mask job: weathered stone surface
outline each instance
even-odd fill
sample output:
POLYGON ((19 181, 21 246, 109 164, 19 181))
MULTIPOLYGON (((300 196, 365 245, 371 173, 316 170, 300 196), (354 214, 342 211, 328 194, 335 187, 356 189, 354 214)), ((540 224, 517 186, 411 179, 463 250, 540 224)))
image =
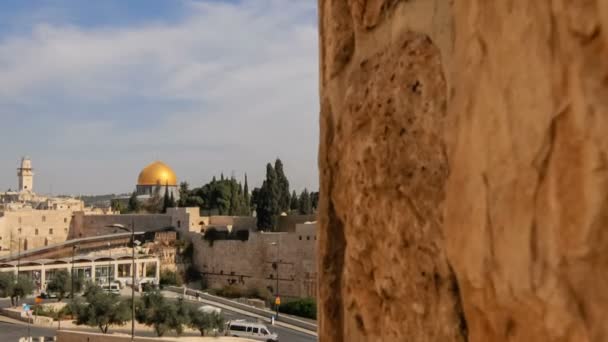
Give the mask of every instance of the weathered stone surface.
POLYGON ((320 339, 328 341, 608 341, 608 251, 608 39, 608 2, 596 0, 462 1, 452 4, 448 1, 320 0, 321 47, 348 46, 348 58, 336 58, 337 53, 321 53, 321 141, 319 161, 321 175, 320 240, 320 339), (335 19, 349 32, 326 29, 335 19))
POLYGON ((450 176, 447 189, 445 225, 449 259, 457 275, 461 290, 471 341, 608 341, 608 335, 608 252, 608 16, 607 1, 490 1, 478 0, 455 3, 454 14, 456 36, 449 111, 453 124, 449 137, 450 176))
POLYGON ((321 194, 319 256, 320 341, 458 341, 466 339, 466 327, 463 320, 457 286, 444 252, 442 232, 442 204, 448 169, 444 143, 443 128, 446 113, 447 87, 442 63, 443 55, 449 53, 451 38, 442 36, 449 33, 449 3, 444 1, 355 1, 328 0, 320 1, 321 19, 321 143, 319 161, 321 176, 321 194), (349 46, 349 58, 336 58, 338 46, 349 46), (335 28, 349 27, 348 34, 335 28))

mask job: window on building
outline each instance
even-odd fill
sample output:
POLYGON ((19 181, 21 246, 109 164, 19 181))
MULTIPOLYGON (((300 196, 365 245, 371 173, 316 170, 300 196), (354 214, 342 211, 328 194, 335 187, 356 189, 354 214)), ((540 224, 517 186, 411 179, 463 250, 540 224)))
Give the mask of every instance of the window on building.
POLYGON ((299 240, 302 240, 302 236, 299 236, 299 240))
POLYGON ((46 216, 43 215, 42 218, 42 222, 46 222, 46 216))
POLYGON ((310 236, 307 236, 307 240, 310 240, 310 236))
POLYGON ((39 234, 39 230, 37 229, 35 229, 35 235, 38 235, 39 234))
POLYGON ((64 219, 64 223, 67 223, 68 219, 67 217, 65 218, 64 219))
POLYGON ((53 228, 49 228, 49 235, 53 235, 53 228))
POLYGON ((181 220, 178 220, 177 223, 177 227, 180 228, 181 228, 181 220))
POLYGON ((18 233, 21 234, 22 230, 21 228, 18 228, 18 233))

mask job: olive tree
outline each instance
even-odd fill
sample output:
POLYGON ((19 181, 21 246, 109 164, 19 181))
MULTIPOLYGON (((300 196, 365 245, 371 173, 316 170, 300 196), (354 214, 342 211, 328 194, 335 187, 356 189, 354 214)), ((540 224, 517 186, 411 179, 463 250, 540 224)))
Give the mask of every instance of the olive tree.
POLYGON ((102 333, 106 334, 110 325, 123 325, 130 320, 130 316, 131 310, 128 302, 121 300, 119 296, 115 294, 105 292, 98 286, 89 286, 85 294, 86 303, 83 303, 79 300, 73 301, 72 310, 76 317, 76 325, 85 325, 99 328, 102 333))

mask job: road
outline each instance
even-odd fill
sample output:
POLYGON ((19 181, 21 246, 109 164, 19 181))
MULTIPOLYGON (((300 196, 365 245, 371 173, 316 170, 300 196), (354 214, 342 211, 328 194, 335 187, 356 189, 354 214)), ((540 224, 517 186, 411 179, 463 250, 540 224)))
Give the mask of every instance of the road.
MULTIPOLYGON (((19 338, 28 336, 28 329, 27 324, 16 323, 10 322, 5 322, 3 317, 0 316, 0 341, 4 341, 8 342, 19 341, 19 338)), ((46 328, 42 328, 31 326, 30 330, 31 336, 36 337, 53 337, 56 333, 54 329, 46 328)))
MULTIPOLYGON (((14 341, 18 341, 19 337, 27 337, 27 324, 23 322, 19 322, 0 316, 0 341, 5 342, 14 341)), ((268 325, 269 330, 278 334, 281 342, 311 342, 318 341, 316 337, 308 334, 292 330, 277 326, 268 325)), ((31 328, 32 336, 55 336, 55 329, 49 328, 32 327, 31 328)), ((223 313, 226 320, 242 319, 253 320, 252 318, 223 309, 223 313)), ((130 333, 130 325, 128 325, 118 328, 110 328, 112 332, 130 333)), ((135 333, 139 336, 152 337, 156 335, 151 331, 141 331, 135 333)), ((0 299, 0 307, 2 308, 10 306, 10 299, 0 299)), ((96 332, 100 331, 95 328, 91 328, 83 326, 73 330, 78 330, 96 332)), ((32 305, 35 298, 31 297, 23 301, 32 305)), ((195 333, 186 333, 185 336, 195 336, 195 333)), ((171 333, 166 336, 176 336, 171 333)))

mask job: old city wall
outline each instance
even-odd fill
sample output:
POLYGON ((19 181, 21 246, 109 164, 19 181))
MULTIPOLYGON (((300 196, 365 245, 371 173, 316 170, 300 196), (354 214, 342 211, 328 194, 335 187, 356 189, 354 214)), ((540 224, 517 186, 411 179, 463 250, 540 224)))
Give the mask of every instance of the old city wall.
POLYGON ((124 231, 114 228, 106 227, 113 224, 121 224, 128 228, 132 225, 132 221, 135 225, 135 229, 137 232, 155 230, 170 227, 172 226, 172 216, 163 214, 137 214, 115 215, 86 215, 82 212, 76 212, 74 215, 74 222, 71 227, 70 237, 74 238, 85 237, 100 235, 105 235, 124 231))
POLYGON ((229 225, 233 227, 233 229, 240 229, 253 230, 257 229, 257 222, 255 217, 247 216, 224 216, 217 215, 213 216, 209 216, 208 221, 209 225, 223 226, 227 226, 229 225))
POLYGON ((602 291, 607 285, 608 213, 608 121, 608 5, 601 1, 490 1, 376 0, 360 1, 320 0, 320 71, 321 125, 319 163, 321 183, 319 242, 319 335, 321 341, 607 341, 608 301, 602 291))
POLYGON ((18 211, 5 211, 0 218, 0 255, 12 253, 17 253, 20 247, 22 251, 62 242, 67 239, 72 218, 72 211, 66 210, 20 210, 18 211))
POLYGON ((247 241, 224 240, 217 240, 212 243, 203 239, 201 234, 190 234, 190 238, 194 245, 194 265, 204 276, 210 288, 219 288, 232 284, 245 288, 272 289, 276 288, 276 272, 272 267, 272 263, 276 261, 278 252, 279 268, 279 285, 280 293, 285 297, 310 297, 315 296, 316 284, 315 236, 314 227, 294 233, 263 233, 251 232, 247 241), (272 243, 278 243, 278 247, 272 243))

